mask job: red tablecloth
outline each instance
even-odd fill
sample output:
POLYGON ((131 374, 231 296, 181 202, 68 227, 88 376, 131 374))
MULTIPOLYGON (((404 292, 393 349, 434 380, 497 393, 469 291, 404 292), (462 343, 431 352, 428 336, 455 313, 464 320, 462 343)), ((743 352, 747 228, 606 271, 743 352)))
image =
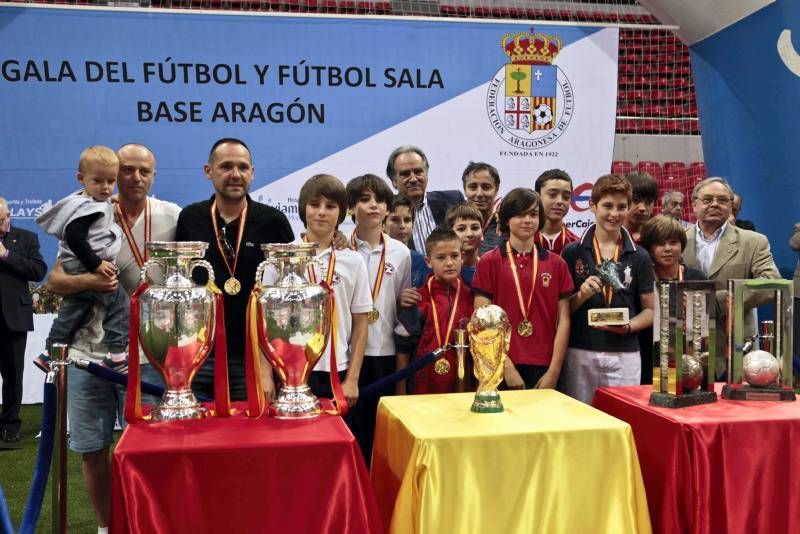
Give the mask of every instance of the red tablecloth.
POLYGON ((800 402, 754 401, 728 401, 721 398, 716 403, 680 409, 656 408, 648 404, 652 386, 600 388, 594 396, 594 407, 629 423, 633 430, 643 475, 654 533, 800 533, 800 402))
POLYGON ((323 416, 315 420, 285 421, 268 418, 252 420, 241 417, 129 425, 112 455, 112 533, 122 533, 271 533, 310 532, 317 533, 370 533, 383 531, 367 471, 357 444, 340 417, 323 416))

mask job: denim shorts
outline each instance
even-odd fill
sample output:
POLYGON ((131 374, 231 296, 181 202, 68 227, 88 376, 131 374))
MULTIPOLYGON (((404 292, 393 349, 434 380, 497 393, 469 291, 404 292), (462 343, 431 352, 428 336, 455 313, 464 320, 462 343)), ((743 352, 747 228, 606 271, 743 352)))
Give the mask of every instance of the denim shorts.
MULTIPOLYGON (((70 432, 69 446, 71 450, 80 454, 95 452, 110 446, 113 441, 113 431, 115 422, 118 416, 121 424, 124 428, 124 387, 96 376, 84 370, 68 366, 68 416, 70 432)), ((151 364, 141 365, 142 380, 158 385, 162 385, 160 374, 151 364)), ((142 402, 146 404, 153 401, 152 397, 143 394, 142 402)))

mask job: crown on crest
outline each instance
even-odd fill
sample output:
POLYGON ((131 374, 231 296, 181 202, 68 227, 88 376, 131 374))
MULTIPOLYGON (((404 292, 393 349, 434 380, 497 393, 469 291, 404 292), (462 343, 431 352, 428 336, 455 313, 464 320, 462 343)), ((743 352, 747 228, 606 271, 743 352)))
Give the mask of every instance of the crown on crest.
POLYGON ((501 40, 501 45, 505 53, 511 60, 512 64, 551 64, 560 51, 563 45, 561 38, 553 35, 547 35, 540 33, 523 33, 513 34, 505 34, 501 40))

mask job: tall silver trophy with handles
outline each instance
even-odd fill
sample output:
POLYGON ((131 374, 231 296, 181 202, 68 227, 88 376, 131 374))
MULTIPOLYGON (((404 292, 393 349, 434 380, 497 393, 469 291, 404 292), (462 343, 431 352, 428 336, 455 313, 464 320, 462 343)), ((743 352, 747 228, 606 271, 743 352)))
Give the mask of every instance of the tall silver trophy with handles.
POLYGON ((209 263, 202 259, 208 246, 206 242, 150 242, 145 245, 150 259, 142 266, 141 281, 146 283, 149 271, 158 266, 163 274, 163 282, 151 284, 139 298, 139 338, 144 355, 162 374, 166 388, 161 401, 150 413, 153 421, 204 418, 205 412, 192 393, 191 384, 193 377, 207 357, 212 346, 215 332, 215 299, 213 291, 207 287, 197 285, 190 276, 195 266, 207 269, 210 282, 214 280, 213 269, 209 263))

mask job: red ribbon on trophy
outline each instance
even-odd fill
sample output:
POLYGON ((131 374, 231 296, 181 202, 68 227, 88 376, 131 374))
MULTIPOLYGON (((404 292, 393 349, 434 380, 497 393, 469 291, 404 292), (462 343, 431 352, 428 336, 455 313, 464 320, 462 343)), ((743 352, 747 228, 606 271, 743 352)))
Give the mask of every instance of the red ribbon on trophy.
POLYGON ((139 299, 142 293, 149 287, 147 283, 141 283, 130 298, 129 335, 128 381, 126 391, 126 402, 124 415, 128 424, 133 424, 144 419, 141 409, 141 396, 139 354, 139 299), (132 359, 130 355, 135 355, 132 359))

